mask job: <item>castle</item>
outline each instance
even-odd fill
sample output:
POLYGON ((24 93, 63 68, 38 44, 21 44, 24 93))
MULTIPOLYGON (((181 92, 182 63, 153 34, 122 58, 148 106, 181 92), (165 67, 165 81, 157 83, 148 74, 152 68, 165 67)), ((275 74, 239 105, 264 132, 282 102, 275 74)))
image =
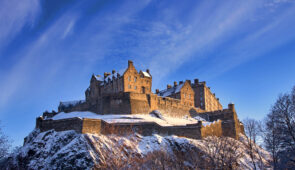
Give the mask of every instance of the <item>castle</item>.
POLYGON ((167 88, 163 90, 156 89, 155 93, 152 92, 152 76, 149 70, 138 72, 134 66, 132 61, 128 61, 128 67, 122 75, 114 70, 110 73, 105 72, 103 76, 96 75, 92 75, 90 82, 90 86, 85 90, 85 100, 70 102, 60 102, 57 112, 50 113, 46 112, 36 120, 36 127, 43 131, 53 129, 58 131, 65 130, 75 130, 81 133, 102 133, 106 134, 111 133, 110 129, 115 127, 118 133, 123 133, 127 131, 135 131, 140 132, 145 135, 149 135, 153 133, 172 134, 196 138, 201 138, 209 135, 226 136, 237 138, 239 133, 243 133, 243 126, 238 118, 233 104, 229 104, 227 109, 223 109, 218 99, 205 82, 200 82, 196 78, 193 83, 190 80, 175 82, 171 85, 167 85, 167 88), (49 119, 60 113, 69 113, 78 111, 86 111, 95 113, 101 115, 133 115, 154 113, 156 111, 165 116, 178 118, 191 117, 201 117, 204 121, 216 122, 207 126, 202 125, 202 120, 194 124, 187 124, 179 126, 174 126, 164 127, 154 122, 146 122, 136 123, 132 122, 126 123, 110 123, 100 119, 92 119, 86 118, 80 119, 75 117, 69 119, 55 120, 49 119))

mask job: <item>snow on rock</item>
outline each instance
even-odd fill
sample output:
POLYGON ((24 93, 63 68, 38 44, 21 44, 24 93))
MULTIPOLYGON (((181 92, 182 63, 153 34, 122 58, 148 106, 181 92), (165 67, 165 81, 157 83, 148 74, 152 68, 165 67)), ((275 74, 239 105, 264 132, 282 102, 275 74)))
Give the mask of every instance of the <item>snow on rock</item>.
POLYGON ((199 116, 195 116, 194 119, 201 121, 207 121, 205 119, 199 116))
POLYGON ((87 142, 82 136, 74 131, 56 132, 52 130, 40 133, 38 130, 34 130, 26 139, 23 147, 22 147, 15 153, 9 158, 10 162, 7 166, 11 169, 69 169, 73 166, 77 168, 88 169, 93 166, 93 162, 90 155, 88 151, 87 142), (82 159, 76 159, 80 157, 82 159))
MULTIPOLYGON (((148 136, 143 136, 136 134, 128 136, 105 135, 89 134, 79 134, 73 131, 56 132, 52 130, 44 132, 36 130, 29 134, 24 143, 24 146, 10 156, 7 160, 4 165, 0 165, 0 169, 93 169, 97 168, 114 169, 157 169, 165 167, 164 169, 202 169, 208 167, 208 144, 203 140, 198 140, 174 136, 162 136, 158 135, 148 136)), ((250 158, 243 143, 245 141, 244 136, 241 136, 241 141, 236 141, 241 152, 246 153, 239 160, 239 169, 253 169, 250 158)), ((270 160, 269 154, 260 148, 264 164, 267 164, 267 160, 270 160)))
POLYGON ((156 110, 155 110, 149 114, 153 117, 155 117, 160 119, 164 119, 160 111, 156 110))

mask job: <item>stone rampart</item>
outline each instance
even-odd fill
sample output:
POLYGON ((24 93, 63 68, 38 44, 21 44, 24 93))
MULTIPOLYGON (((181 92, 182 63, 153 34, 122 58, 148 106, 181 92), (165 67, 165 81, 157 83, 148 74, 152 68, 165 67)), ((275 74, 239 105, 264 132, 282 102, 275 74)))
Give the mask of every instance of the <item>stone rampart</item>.
POLYGON ((201 130, 202 138, 204 138, 208 136, 223 136, 222 125, 222 121, 220 120, 216 121, 215 122, 210 124, 211 125, 203 126, 202 126, 201 130))
POLYGON ((211 122, 214 121, 221 120, 222 122, 221 126, 222 128, 222 132, 223 136, 228 136, 236 139, 239 137, 239 133, 244 133, 243 126, 238 119, 235 109, 233 104, 229 104, 229 105, 228 109, 226 109, 210 112, 205 112, 198 115, 200 116, 207 120, 211 122))
POLYGON ((198 108, 193 107, 188 104, 182 102, 178 99, 167 97, 161 97, 154 94, 146 94, 130 92, 118 93, 104 96, 103 95, 101 99, 97 99, 96 103, 92 104, 88 103, 89 102, 80 103, 76 105, 67 107, 59 107, 59 112, 87 111, 89 111, 100 114, 148 114, 154 110, 158 110, 165 115, 173 117, 193 116, 197 113, 203 112, 203 110, 198 108))
POLYGON ((136 133, 138 133, 145 136, 149 136, 153 134, 157 134, 165 136, 168 135, 175 135, 180 136, 197 139, 201 139, 201 133, 200 128, 201 130, 201 125, 200 123, 192 125, 180 126, 161 126, 155 123, 151 122, 131 123, 114 123, 110 124, 103 121, 102 122, 102 134, 113 134, 126 135, 136 133))
POLYGON ((70 130, 74 130, 78 133, 82 133, 83 120, 79 118, 73 118, 57 120, 42 120, 42 118, 38 117, 36 123, 36 128, 40 129, 42 131, 40 132, 47 131, 53 129, 56 131, 63 131, 70 130))
POLYGON ((44 120, 37 118, 36 128, 40 128, 41 132, 53 129, 56 131, 74 130, 78 133, 82 133, 103 134, 107 135, 107 134, 130 135, 128 134, 138 133, 145 136, 149 136, 154 134, 167 135, 175 135, 180 136, 197 139, 201 139, 201 122, 192 125, 180 126, 161 126, 158 124, 153 122, 125 123, 107 123, 106 121, 98 119, 89 119, 85 118, 83 119, 77 118, 73 118, 58 120, 44 120))

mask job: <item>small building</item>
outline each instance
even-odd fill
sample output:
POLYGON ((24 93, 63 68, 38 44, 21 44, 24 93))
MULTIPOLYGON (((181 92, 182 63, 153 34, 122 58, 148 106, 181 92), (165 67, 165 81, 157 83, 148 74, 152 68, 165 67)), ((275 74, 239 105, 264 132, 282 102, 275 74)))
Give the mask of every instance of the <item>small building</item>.
POLYGON ((164 97, 168 97, 172 98, 179 99, 183 105, 192 106, 193 108, 194 104, 194 95, 195 95, 194 91, 191 86, 189 81, 185 81, 183 84, 182 80, 178 85, 176 84, 178 83, 174 82, 174 86, 172 87, 171 85, 167 85, 167 89, 163 90, 158 93, 159 96, 164 97))

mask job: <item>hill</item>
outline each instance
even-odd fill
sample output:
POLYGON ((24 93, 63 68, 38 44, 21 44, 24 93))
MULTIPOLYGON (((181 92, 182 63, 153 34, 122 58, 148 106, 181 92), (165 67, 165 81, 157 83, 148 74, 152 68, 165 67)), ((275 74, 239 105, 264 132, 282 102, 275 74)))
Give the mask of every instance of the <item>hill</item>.
MULTIPOLYGON (((250 156, 247 151, 245 136, 241 135, 238 141, 228 137, 215 137, 211 136, 201 140, 192 139, 183 137, 171 136, 161 136, 157 135, 149 136, 143 136, 136 134, 123 136, 111 135, 79 134, 72 130, 59 132, 52 130, 41 132, 35 128, 26 138, 23 146, 16 152, 11 155, 2 165, 2 169, 111 169, 168 169, 194 169, 215 168, 253 169, 250 156)), ((264 169, 269 168, 268 162, 272 159, 267 152, 259 147, 260 159, 257 153, 255 156, 260 169, 264 169)))

